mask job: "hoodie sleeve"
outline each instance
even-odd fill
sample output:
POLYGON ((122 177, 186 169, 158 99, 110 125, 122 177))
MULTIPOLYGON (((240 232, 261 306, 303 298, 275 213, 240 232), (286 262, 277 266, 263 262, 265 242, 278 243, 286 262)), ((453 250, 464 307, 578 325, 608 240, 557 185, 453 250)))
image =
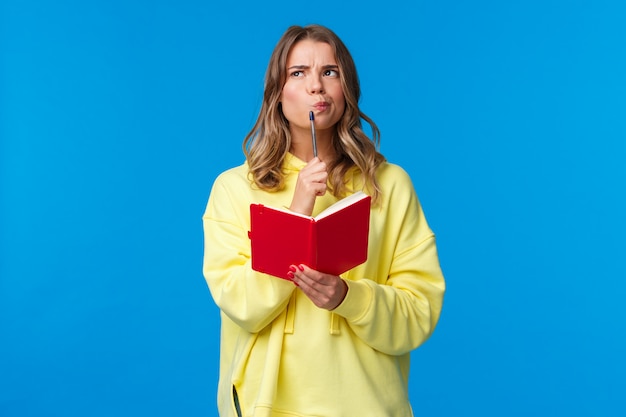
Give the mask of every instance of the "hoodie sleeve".
POLYGON ((228 182, 222 174, 215 182, 203 217, 204 239, 204 251, 203 272, 212 296, 219 308, 234 322, 248 332, 255 333, 260 331, 284 310, 295 287, 291 282, 253 271, 251 267, 250 244, 248 236, 249 220, 249 204, 236 192, 237 186, 228 187, 228 182))
POLYGON ((348 324, 359 338, 374 349, 390 355, 402 355, 416 348, 428 339, 437 324, 442 307, 445 284, 438 258, 434 235, 428 226, 408 175, 401 170, 396 170, 396 181, 386 190, 389 194, 382 204, 384 223, 383 234, 380 238, 381 244, 377 268, 364 270, 376 276, 352 276, 347 282, 349 289, 343 302, 333 312, 345 318, 348 324), (379 259, 391 259, 387 262, 379 259))

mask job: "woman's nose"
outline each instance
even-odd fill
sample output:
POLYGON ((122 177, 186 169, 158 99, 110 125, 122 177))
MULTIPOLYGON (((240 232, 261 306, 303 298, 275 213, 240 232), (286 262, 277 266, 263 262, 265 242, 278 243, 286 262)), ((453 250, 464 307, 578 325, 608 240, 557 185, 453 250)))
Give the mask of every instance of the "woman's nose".
POLYGON ((322 94, 324 91, 323 84, 320 77, 315 76, 310 78, 310 82, 308 87, 310 95, 311 94, 322 94))

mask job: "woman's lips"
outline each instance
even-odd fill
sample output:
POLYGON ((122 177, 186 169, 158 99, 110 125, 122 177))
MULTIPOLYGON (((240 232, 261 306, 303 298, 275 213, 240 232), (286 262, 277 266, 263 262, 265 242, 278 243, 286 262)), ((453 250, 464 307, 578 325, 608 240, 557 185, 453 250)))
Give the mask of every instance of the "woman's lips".
POLYGON ((323 111, 327 109, 331 105, 327 102, 319 102, 315 104, 314 103, 313 108, 318 111, 323 111))

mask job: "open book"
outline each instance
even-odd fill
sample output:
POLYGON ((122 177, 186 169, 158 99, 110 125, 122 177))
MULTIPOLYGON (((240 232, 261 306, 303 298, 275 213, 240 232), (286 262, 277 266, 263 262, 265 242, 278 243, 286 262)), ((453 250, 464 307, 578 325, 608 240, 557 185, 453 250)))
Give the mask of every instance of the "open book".
POLYGON ((335 203, 315 217, 307 216, 281 208, 274 208, 258 204, 250 204, 251 228, 248 234, 251 241, 252 269, 281 278, 288 279, 287 273, 291 265, 305 264, 311 268, 329 274, 338 275, 364 262, 367 258, 371 196, 362 192, 357 192, 335 203))

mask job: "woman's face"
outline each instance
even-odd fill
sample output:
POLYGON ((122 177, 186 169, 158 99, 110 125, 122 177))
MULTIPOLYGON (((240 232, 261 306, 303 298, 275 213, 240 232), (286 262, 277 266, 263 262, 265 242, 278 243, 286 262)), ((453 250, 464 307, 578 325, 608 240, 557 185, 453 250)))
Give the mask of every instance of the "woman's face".
POLYGON ((287 78, 281 94, 282 111, 289 123, 293 134, 296 129, 310 129, 309 111, 314 111, 316 130, 320 131, 331 128, 340 120, 345 108, 345 100, 339 75, 339 68, 330 44, 308 40, 303 40, 296 43, 292 48, 287 57, 287 78))

